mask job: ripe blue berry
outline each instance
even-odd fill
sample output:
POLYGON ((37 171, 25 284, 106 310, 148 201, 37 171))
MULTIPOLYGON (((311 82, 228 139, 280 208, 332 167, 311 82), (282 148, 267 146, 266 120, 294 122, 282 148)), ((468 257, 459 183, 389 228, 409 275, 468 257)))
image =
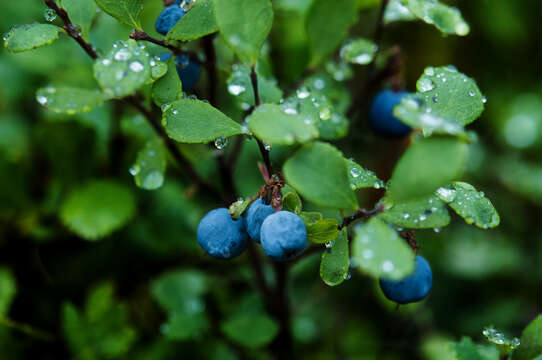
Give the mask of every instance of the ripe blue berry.
POLYGON ((305 225, 299 216, 294 213, 286 211, 280 211, 268 216, 264 221, 261 227, 260 236, 261 243, 264 253, 276 261, 283 261, 291 259, 300 254, 305 248, 307 244, 307 234, 305 225))
POLYGON ((419 301, 427 296, 432 286, 432 272, 429 264, 426 259, 421 256, 417 256, 415 260, 415 269, 413 273, 401 280, 392 280, 380 279, 380 286, 385 296, 390 300, 400 304, 405 304, 419 301))
MULTIPOLYGON (((200 65, 190 59, 188 55, 184 54, 179 54, 175 59, 176 67, 179 77, 181 81, 183 90, 191 90, 199 78, 201 71, 200 65)), ((165 53, 160 56, 160 61, 166 61, 173 55, 170 53, 165 53)))
POLYGON ((408 93, 404 91, 396 92, 389 90, 383 90, 377 94, 373 101, 370 111, 370 119, 369 123, 371 127, 376 133, 386 137, 395 138, 400 138, 404 137, 410 133, 411 128, 396 118, 393 114, 393 109, 401 100, 408 93))
POLYGON ((275 212, 271 205, 266 205, 261 198, 253 202, 249 207, 246 214, 246 223, 247 231, 250 237, 256 242, 260 243, 260 231, 262 224, 267 217, 275 212))
POLYGON ((163 9, 156 21, 155 26, 156 31, 162 35, 166 35, 177 22, 185 15, 186 11, 181 7, 177 4, 173 4, 163 9))
POLYGON ((230 259, 239 256, 246 248, 248 244, 248 235, 245 229, 244 219, 242 218, 235 220, 230 216, 228 209, 224 208, 219 208, 211 211, 205 215, 198 225, 197 234, 197 239, 200 246, 211 256, 220 259, 230 259))

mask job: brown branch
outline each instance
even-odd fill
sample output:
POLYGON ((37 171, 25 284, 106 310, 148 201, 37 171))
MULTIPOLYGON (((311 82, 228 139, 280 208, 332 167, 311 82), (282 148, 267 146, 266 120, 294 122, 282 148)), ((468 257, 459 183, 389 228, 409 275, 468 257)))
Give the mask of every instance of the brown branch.
POLYGON ((63 29, 67 32, 67 34, 75 40, 86 52, 92 59, 97 59, 98 55, 93 47, 81 37, 81 33, 78 26, 72 23, 69 17, 67 12, 63 9, 58 7, 58 6, 54 0, 44 0, 45 5, 51 9, 61 18, 64 23, 63 29))
POLYGON ((174 54, 178 54, 180 51, 177 47, 170 45, 165 42, 165 40, 161 40, 154 38, 149 35, 144 31, 140 30, 134 30, 134 31, 130 33, 130 38, 138 41, 142 40, 143 41, 147 41, 152 43, 163 47, 168 49, 174 53, 174 54))
POLYGON ((362 218, 369 218, 383 211, 384 207, 383 205, 380 205, 375 208, 371 210, 362 209, 358 209, 357 212, 350 216, 343 218, 343 222, 339 225, 338 229, 341 230, 345 227, 349 226, 351 224, 355 221, 362 218))

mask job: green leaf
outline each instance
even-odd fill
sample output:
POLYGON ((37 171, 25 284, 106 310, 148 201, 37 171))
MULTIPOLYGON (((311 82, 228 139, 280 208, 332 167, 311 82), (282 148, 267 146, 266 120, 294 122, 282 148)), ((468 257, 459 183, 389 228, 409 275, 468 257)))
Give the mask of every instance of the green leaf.
POLYGON ((314 224, 323 219, 323 217, 322 213, 318 212, 301 212, 299 215, 307 227, 314 224))
POLYGON ((366 65, 372 62, 375 55, 378 47, 371 41, 363 38, 357 38, 359 39, 350 40, 345 43, 342 47, 340 51, 340 56, 346 61, 353 64, 360 65, 366 65))
POLYGON ((0 316, 6 315, 8 312, 15 296, 17 292, 17 284, 12 272, 9 268, 1 267, 0 270, 0 316))
POLYGON ((340 232, 338 228, 339 224, 337 220, 333 219, 322 219, 308 225, 306 225, 307 235, 307 239, 312 242, 318 244, 324 244, 332 242, 336 239, 340 232))
POLYGON ((167 338, 175 340, 187 340, 199 337, 210 327, 210 322, 205 312, 196 312, 176 311, 171 313, 166 324, 162 326, 164 334, 167 338))
POLYGON ((50 24, 43 24, 35 23, 34 24, 20 25, 12 28, 7 35, 4 36, 4 45, 8 51, 15 53, 31 50, 50 44, 59 37, 59 33, 63 31, 60 27, 50 24))
POLYGON ((134 178, 136 185, 141 188, 148 190, 155 190, 159 188, 163 185, 166 168, 166 150, 162 141, 163 140, 156 138, 158 139, 149 140, 145 145, 143 149, 138 152, 136 161, 130 169, 130 172, 134 178))
POLYGON ((227 137, 244 133, 240 125, 209 104, 199 100, 181 99, 172 103, 163 113, 162 123, 169 137, 179 142, 186 143, 206 143, 222 137, 227 137))
MULTIPOLYGON (((232 73, 231 74, 227 81, 228 87, 228 92, 235 97, 243 109, 255 105, 253 88, 250 76, 251 71, 250 67, 244 64, 240 65, 234 64, 232 73)), ((259 96, 262 103, 277 103, 281 100, 283 93, 281 89, 277 86, 277 81, 272 78, 267 78, 262 75, 262 71, 259 71, 259 62, 256 68, 258 83, 259 96)))
POLYGON ((514 350, 520 345, 520 339, 513 337, 514 338, 507 337, 504 333, 497 331, 493 326, 485 327, 482 333, 486 337, 488 341, 496 345, 499 349, 501 355, 507 355, 514 350))
POLYGON ((301 200, 298 195, 294 192, 290 192, 288 193, 282 197, 282 206, 283 210, 289 211, 298 214, 300 213, 302 209, 302 205, 301 200))
POLYGON ((92 181, 73 191, 68 195, 61 208, 60 213, 60 217, 63 223, 78 235, 88 240, 96 240, 110 234, 126 225, 135 213, 135 200, 132 193, 124 186, 114 182, 101 180, 102 181, 92 181))
POLYGON ((402 4, 407 7, 410 12, 418 18, 427 23, 433 25, 446 34, 453 34, 461 36, 464 36, 468 34, 470 30, 469 26, 463 19, 459 10, 441 3, 436 0, 401 0, 402 4))
POLYGON ((433 102, 427 103, 424 97, 419 94, 409 94, 402 98, 400 103, 393 110, 394 115, 404 123, 415 129, 420 129, 425 137, 435 134, 459 136, 462 139, 469 140, 468 136, 462 124, 458 123, 455 119, 446 118, 439 115, 438 110, 433 111, 432 106, 433 102))
POLYGON ((542 204, 542 180, 542 167, 537 163, 529 163, 521 161, 512 157, 507 157, 500 160, 498 163, 497 169, 500 180, 506 187, 512 191, 537 204, 542 204))
POLYGON ((176 40, 185 41, 194 40, 218 31, 218 26, 215 19, 213 1, 211 0, 199 0, 194 5, 173 27, 167 34, 166 39, 171 40, 176 40))
POLYGON ((320 275, 325 284, 331 286, 335 286, 340 284, 347 278, 350 264, 349 253, 347 230, 343 229, 334 241, 332 246, 323 252, 320 267, 320 275))
POLYGON ((450 222, 450 216, 444 202, 434 195, 423 198, 394 204, 379 215, 381 219, 402 228, 415 229, 431 228, 438 229, 447 226, 450 222))
POLYGON ((120 41, 114 45, 110 52, 103 57, 98 58, 94 64, 94 75, 100 85, 106 94, 111 97, 119 98, 131 95, 147 82, 151 81, 151 68, 149 55, 144 49, 139 46, 135 40, 130 39, 126 41, 120 41))
POLYGON ((388 24, 392 22, 399 21, 408 21, 417 19, 415 15, 401 2, 404 0, 390 0, 386 8, 384 16, 384 24, 388 24))
POLYGON ((514 354, 513 360, 531 360, 537 357, 542 355, 542 315, 538 315, 523 331, 520 341, 520 345, 518 350, 514 354))
POLYGON ((283 170, 287 183, 297 190, 300 194, 308 200, 322 206, 341 209, 356 209, 358 205, 354 192, 350 188, 349 181, 343 156, 336 148, 329 144, 318 142, 314 142, 304 146, 285 162, 283 170))
POLYGON ((461 175, 466 161, 468 150, 468 145, 459 139, 443 137, 437 138, 428 138, 422 139, 410 146, 406 152, 401 158, 393 171, 387 196, 392 202, 397 203, 433 194, 436 189, 456 179, 461 175))
POLYGON ((83 359, 107 359, 120 358, 127 353, 135 342, 137 337, 136 330, 128 323, 128 309, 126 305, 117 301, 114 297, 113 288, 109 282, 95 288, 88 296, 84 313, 80 311, 70 303, 65 303, 63 307, 62 322, 65 337, 73 354, 78 354, 83 359))
POLYGON ((347 36, 349 28, 354 24, 357 19, 356 5, 354 0, 338 0, 334 1, 324 0, 315 0, 310 8, 306 18, 306 25, 312 56, 311 65, 316 66, 337 48, 347 36))
POLYGON ((278 324, 271 318, 265 314, 255 314, 239 312, 227 319, 221 326, 222 330, 231 340, 240 345, 256 349, 264 346, 271 342, 275 337, 278 334, 279 328, 278 324))
POLYGON ((412 273, 414 269, 414 254, 411 249, 403 239, 390 227, 377 217, 373 217, 366 223, 360 226, 355 235, 353 240, 352 251, 352 258, 356 267, 362 271, 370 274, 376 277, 382 277, 392 279, 401 279, 412 273))
POLYGON ((105 95, 98 91, 71 87, 47 87, 38 89, 36 96, 36 100, 47 109, 60 113, 65 113, 70 115, 82 112, 87 112, 107 99, 105 95))
POLYGON ((140 18, 143 7, 142 0, 95 0, 96 4, 105 12, 118 20, 123 23, 129 26, 138 30, 142 30, 140 22, 140 18))
POLYGON ((451 346, 454 351, 456 355, 456 360, 499 360, 499 352, 497 348, 493 345, 487 346, 477 345, 468 337, 463 337, 460 342, 452 342, 451 346))
POLYGON ((249 119, 250 129, 256 137, 265 142, 272 145, 291 145, 295 143, 304 143, 314 138, 318 137, 318 131, 312 122, 306 121, 299 115, 291 112, 282 105, 268 104, 264 104, 257 107, 254 112, 250 115, 249 119))
POLYGON ((209 284, 206 275, 198 270, 192 269, 180 269, 163 274, 151 283, 151 292, 153 296, 163 309, 170 312, 179 311, 185 311, 189 312, 192 308, 193 303, 198 301, 209 289, 209 284))
POLYGON ((317 122, 317 128, 319 132, 319 138, 327 140, 336 140, 344 137, 348 134, 349 124, 350 124, 348 118, 335 112, 334 111, 331 115, 330 119, 323 120, 317 122))
POLYGON ((355 190, 367 188, 373 188, 378 189, 383 188, 386 186, 384 182, 377 177, 375 173, 370 170, 364 168, 350 159, 345 159, 346 167, 351 189, 355 190))
POLYGON ((253 201, 250 197, 246 199, 240 199, 230 205, 229 209, 229 213, 232 217, 233 219, 237 219, 242 216, 242 215, 245 211, 250 205, 253 201))
POLYGON ((427 67, 422 75, 417 82, 417 87, 418 93, 424 98, 425 112, 429 111, 437 116, 450 120, 453 120, 462 125, 466 125, 477 119, 483 111, 485 99, 478 87, 475 80, 457 71, 456 67, 450 66, 443 67, 427 67))
POLYGON ((273 9, 270 0, 214 0, 215 15, 217 24, 221 34, 226 42, 241 60, 241 61, 250 65, 254 65, 257 61, 260 55, 261 48, 271 29, 273 21, 273 9))
POLYGON ((75 24, 79 26, 81 30, 81 37, 86 40, 88 40, 88 35, 93 21, 97 13, 97 8, 94 0, 62 0, 61 5, 67 12, 73 24, 75 24))
POLYGON ((160 107, 166 104, 168 104, 182 97, 182 84, 178 75, 174 57, 167 60, 167 73, 154 82, 152 88, 152 97, 155 104, 160 107))
POLYGON ((455 182, 450 185, 439 188, 436 192, 440 199, 445 202, 459 215, 464 218, 468 224, 473 224, 483 229, 492 228, 498 226, 500 222, 500 217, 490 200, 486 198, 482 192, 478 192, 472 185, 464 182, 455 182))

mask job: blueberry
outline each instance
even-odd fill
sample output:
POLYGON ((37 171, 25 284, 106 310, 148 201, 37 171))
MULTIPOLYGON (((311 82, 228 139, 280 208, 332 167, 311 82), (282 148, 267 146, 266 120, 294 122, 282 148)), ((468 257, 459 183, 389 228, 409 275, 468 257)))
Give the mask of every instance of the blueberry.
POLYGON ((248 235, 245 229, 244 219, 242 218, 235 220, 230 216, 228 209, 224 208, 219 208, 211 211, 205 215, 198 225, 197 234, 197 239, 200 246, 211 256, 220 259, 230 259, 239 256, 246 248, 248 244, 248 235))
POLYGON ((177 22, 185 15, 186 11, 177 4, 173 4, 163 9, 156 21, 155 26, 156 31, 162 35, 166 35, 177 22))
MULTIPOLYGON (((199 78, 201 70, 200 65, 190 59, 188 55, 184 54, 180 54, 175 58, 176 68, 180 79, 182 84, 183 90, 191 90, 199 78)), ((160 56, 160 61, 166 61, 173 55, 170 53, 165 53, 160 56)))
POLYGON ((268 216, 264 221, 261 227, 260 236, 261 243, 264 253, 276 261, 283 261, 291 259, 300 254, 305 248, 307 244, 307 234, 305 225, 299 216, 294 213, 286 211, 280 211, 268 216))
POLYGON ((380 279, 380 286, 385 296, 390 300, 400 304, 405 304, 419 301, 426 297, 432 286, 432 272, 429 264, 426 259, 421 256, 417 256, 415 260, 415 269, 413 273, 401 280, 396 281, 392 280, 380 279))
POLYGON ((253 202, 249 207, 247 211, 245 219, 246 223, 247 231, 250 237, 256 242, 260 243, 260 231, 262 224, 267 217, 275 212, 271 205, 266 205, 261 198, 253 202))
POLYGON ((401 100, 408 93, 404 91, 395 92, 390 90, 383 90, 377 94, 373 101, 370 111, 370 119, 369 123, 374 132, 383 136, 393 138, 402 138, 409 134, 411 130, 411 128, 396 118, 393 114, 393 109, 401 100))

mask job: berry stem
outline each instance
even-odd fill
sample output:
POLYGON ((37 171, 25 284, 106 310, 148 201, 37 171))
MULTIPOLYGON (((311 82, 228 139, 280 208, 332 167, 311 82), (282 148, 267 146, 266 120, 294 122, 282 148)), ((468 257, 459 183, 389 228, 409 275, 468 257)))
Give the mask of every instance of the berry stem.
POLYGON ((77 30, 77 26, 72 23, 69 17, 67 12, 63 9, 58 7, 58 6, 54 0, 44 0, 45 5, 49 8, 55 11, 56 14, 61 18, 64 23, 63 29, 67 32, 67 34, 75 40, 85 51, 92 59, 97 59, 98 55, 92 45, 83 39, 79 30, 77 30))
POLYGON ((137 41, 141 40, 150 42, 168 49, 174 53, 174 54, 178 54, 179 53, 179 49, 177 47, 170 45, 165 42, 165 40, 161 40, 154 38, 149 35, 144 31, 140 30, 135 30, 130 34, 130 38, 135 40, 137 41))
POLYGON ((371 210, 362 209, 358 209, 353 215, 346 217, 344 217, 342 222, 337 229, 341 230, 345 227, 349 226, 352 223, 357 220, 361 218, 368 218, 373 216, 383 211, 383 207, 384 206, 380 205, 375 208, 371 210))

